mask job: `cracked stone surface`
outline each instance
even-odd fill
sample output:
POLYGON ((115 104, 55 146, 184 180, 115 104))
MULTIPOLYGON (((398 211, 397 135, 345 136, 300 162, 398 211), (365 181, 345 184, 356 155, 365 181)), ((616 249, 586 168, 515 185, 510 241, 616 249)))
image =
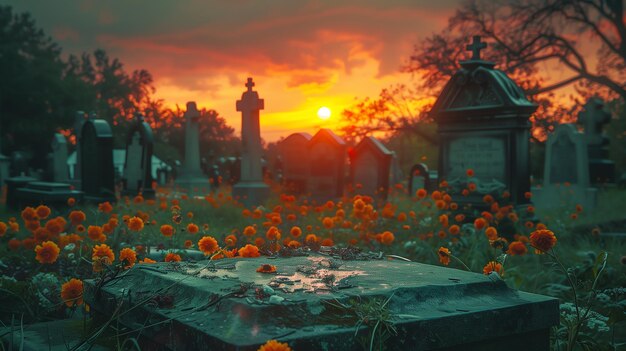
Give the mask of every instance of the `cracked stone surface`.
POLYGON ((553 298, 512 290, 499 278, 442 267, 392 260, 343 261, 320 255, 305 257, 277 258, 235 258, 209 262, 140 264, 127 271, 121 279, 108 283, 96 292, 94 281, 87 281, 85 291, 86 299, 95 311, 108 318, 119 304, 123 304, 122 313, 130 306, 138 307, 120 317, 120 322, 129 329, 142 330, 144 344, 156 349, 193 350, 210 346, 210 350, 255 350, 270 338, 289 343, 293 350, 360 350, 371 341, 371 331, 376 321, 361 322, 355 337, 356 326, 361 320, 355 311, 372 299, 389 300, 385 307, 398 333, 385 340, 387 350, 496 350, 504 347, 508 350, 549 350, 549 327, 558 324, 558 301, 553 298), (257 269, 264 263, 276 266, 276 273, 258 273, 257 269))

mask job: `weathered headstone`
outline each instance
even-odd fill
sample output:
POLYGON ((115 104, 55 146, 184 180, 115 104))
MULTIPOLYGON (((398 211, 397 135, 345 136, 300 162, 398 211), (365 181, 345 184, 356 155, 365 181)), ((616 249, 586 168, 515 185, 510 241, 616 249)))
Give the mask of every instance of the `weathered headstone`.
POLYGON ((76 149, 75 163, 71 172, 72 176, 70 182, 74 187, 76 189, 81 189, 81 163, 80 165, 81 159, 80 155, 81 149, 81 136, 83 124, 90 118, 95 118, 95 114, 91 115, 91 116, 82 111, 78 111, 75 113, 74 124, 74 131, 76 143, 75 147, 76 149))
POLYGON ((602 132, 603 125, 611 122, 611 114, 604 109, 604 102, 598 98, 591 98, 586 103, 583 110, 579 113, 577 121, 584 126, 584 135, 588 150, 589 162, 589 176, 592 184, 598 184, 615 183, 616 177, 615 162, 609 159, 609 138, 602 132))
POLYGON ((387 198, 389 188, 391 164, 393 155, 380 141, 371 136, 367 136, 358 143, 350 153, 350 172, 352 185, 356 187, 356 193, 369 196, 383 199, 387 198))
POLYGON ((282 182, 287 192, 300 195, 307 193, 307 181, 309 173, 309 157, 308 142, 312 138, 310 134, 306 133, 295 133, 290 135, 279 143, 277 147, 278 155, 280 162, 282 173, 282 182))
POLYGON ((416 191, 420 189, 424 189, 430 192, 433 188, 432 183, 436 183, 436 179, 431 179, 429 171, 427 165, 423 163, 420 163, 413 166, 410 171, 408 183, 409 193, 410 196, 414 196, 416 191))
POLYGON ((309 176, 307 189, 313 199, 320 201, 324 201, 338 198, 342 196, 344 190, 346 174, 347 147, 345 141, 328 129, 320 129, 311 139, 308 144, 309 154, 309 176))
POLYGON ((15 151, 11 153, 10 166, 10 174, 12 177, 25 176, 29 175, 28 161, 26 155, 21 151, 15 151))
POLYGON ((438 125, 439 147, 439 182, 446 180, 449 186, 448 190, 462 208, 476 210, 484 207, 483 196, 487 194, 499 196, 506 190, 510 193, 509 201, 515 206, 526 207, 530 201, 524 194, 530 191, 530 155, 529 148, 530 126, 529 118, 538 106, 527 100, 521 88, 501 71, 494 69, 494 63, 480 59, 480 51, 486 44, 480 42, 480 37, 474 37, 474 43, 467 48, 473 52, 472 59, 460 62, 461 68, 444 87, 431 112, 438 125), (466 196, 458 196, 471 183, 466 173, 469 168, 475 173, 471 180, 476 186, 476 190, 466 196))
POLYGON ((559 324, 559 299, 512 290, 497 277, 411 262, 368 260, 341 260, 313 254, 309 257, 222 259, 207 267, 205 263, 159 263, 151 265, 136 264, 125 277, 101 286, 94 280, 85 281, 85 300, 95 313, 106 320, 110 318, 122 300, 126 309, 133 308, 138 313, 124 313, 117 318, 120 325, 138 331, 141 349, 212 350, 230 350, 255 351, 268 340, 273 339, 288 343, 293 350, 363 350, 363 341, 378 348, 379 341, 386 350, 416 350, 475 351, 479 350, 550 351, 550 329, 559 324), (398 333, 382 340, 379 333, 372 333, 375 323, 364 323, 358 312, 371 313, 381 310, 398 333), (257 273, 258 267, 268 263, 276 266, 276 274, 257 273), (151 298, 155 303, 144 303, 151 298))
POLYGON ((71 190, 71 185, 67 183, 43 182, 36 181, 34 182, 30 182, 17 189, 17 195, 18 208, 23 208, 26 206, 37 206, 41 204, 44 204, 58 210, 69 207, 67 199, 72 198, 76 201, 80 202, 83 198, 83 191, 71 190))
POLYGON ((590 187, 589 172, 588 150, 583 134, 579 133, 572 124, 562 124, 557 126, 554 132, 548 136, 546 143, 546 153, 544 165, 544 177, 542 189, 533 189, 534 202, 537 208, 571 207, 579 204, 588 209, 596 207, 597 189, 590 187))
POLYGON ((264 109, 264 100, 259 98, 258 92, 251 90, 255 85, 252 78, 248 78, 246 85, 247 90, 242 94, 241 100, 236 101, 236 110, 242 113, 241 136, 242 134, 242 148, 240 178, 238 183, 233 186, 233 196, 243 203, 247 206, 256 206, 264 204, 269 195, 269 187, 264 183, 261 163, 262 149, 260 133, 260 110, 264 109))
POLYGON ((81 190, 84 191, 84 200, 94 202, 115 201, 114 173, 113 158, 113 137, 111 128, 107 121, 102 119, 90 118, 83 123, 80 135, 80 149, 79 153, 80 159, 81 190))
POLYGON ((186 122, 185 127, 185 157, 183 166, 176 179, 175 184, 183 189, 190 194, 195 195, 207 194, 210 190, 210 186, 208 178, 202 171, 200 164, 199 128, 198 123, 200 116, 200 112, 197 108, 195 102, 188 102, 184 116, 186 122))
POLYGON ((68 157, 67 140, 64 135, 59 133, 55 133, 51 145, 52 150, 51 165, 51 170, 52 180, 55 182, 67 183, 69 180, 68 168, 67 161, 68 157))
POLYGON ((141 193, 144 198, 153 198, 155 194, 152 184, 153 180, 152 173, 152 161, 154 140, 152 130, 149 124, 144 121, 144 117, 140 114, 136 114, 135 119, 129 128, 126 143, 126 148, 123 180, 125 193, 133 196, 141 193))

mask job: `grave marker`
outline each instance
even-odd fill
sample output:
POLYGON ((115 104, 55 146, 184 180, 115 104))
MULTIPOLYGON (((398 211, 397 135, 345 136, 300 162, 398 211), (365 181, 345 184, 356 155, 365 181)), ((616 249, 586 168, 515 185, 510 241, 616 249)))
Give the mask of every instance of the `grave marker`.
POLYGON ((312 137, 309 133, 295 133, 290 135, 279 143, 277 147, 278 155, 282 171, 282 182, 285 187, 287 192, 300 195, 307 193, 307 182, 309 175, 309 156, 308 143, 312 137))
POLYGON ((84 193, 85 200, 94 202, 115 201, 114 173, 113 158, 113 139, 111 127, 105 120, 93 118, 94 116, 83 123, 80 135, 81 140, 79 153, 80 159, 79 164, 81 168, 80 172, 81 176, 81 189, 84 193))
POLYGON ((325 201, 338 198, 342 196, 344 190, 347 149, 345 142, 338 136, 329 129, 321 129, 308 141, 309 161, 309 176, 307 188, 313 199, 320 201, 325 201))
POLYGON ((195 102, 187 102, 186 111, 184 115, 185 121, 185 157, 183 166, 176 178, 175 184, 193 195, 207 194, 210 190, 210 186, 208 178, 203 173, 200 166, 199 135, 198 119, 200 118, 200 112, 198 110, 195 102))
POLYGON ((126 143, 126 148, 124 168, 124 189, 126 194, 133 196, 141 193, 144 198, 154 198, 154 190, 152 186, 153 179, 152 174, 152 160, 154 139, 151 127, 144 121, 144 117, 140 114, 136 114, 135 118, 128 131, 126 143))
POLYGON ((352 185, 356 187, 356 193, 373 197, 377 197, 383 199, 387 198, 390 182, 393 153, 386 148, 379 140, 371 136, 367 136, 360 141, 355 147, 350 154, 350 161, 352 185))

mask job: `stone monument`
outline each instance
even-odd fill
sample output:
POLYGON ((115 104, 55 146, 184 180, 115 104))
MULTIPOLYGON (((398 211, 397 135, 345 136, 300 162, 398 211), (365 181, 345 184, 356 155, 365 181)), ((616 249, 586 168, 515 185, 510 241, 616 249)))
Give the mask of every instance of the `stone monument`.
POLYGON ((82 127, 85 122, 90 118, 95 118, 95 114, 91 116, 83 111, 78 111, 75 113, 74 124, 74 130, 76 145, 75 143, 76 153, 76 163, 73 168, 73 175, 69 182, 76 189, 81 189, 81 158, 80 154, 81 150, 80 143, 81 145, 81 139, 82 127))
POLYGON ((339 198, 343 195, 346 175, 346 171, 347 149, 345 141, 328 129, 320 129, 311 139, 308 143, 309 163, 309 176, 307 189, 313 199, 322 202, 339 198))
POLYGON ((246 85, 247 90, 242 94, 241 100, 236 101, 236 110, 242 113, 241 136, 242 134, 242 149, 240 175, 239 182, 233 186, 233 196, 243 203, 247 206, 256 206, 264 204, 269 195, 269 189, 268 185, 264 183, 261 162, 262 151, 259 120, 260 116, 260 110, 264 109, 264 100, 259 98, 258 92, 251 90, 255 85, 252 78, 248 78, 246 85))
POLYGON ((534 202, 537 208, 546 208, 565 207, 572 209, 579 204, 588 210, 596 206, 597 189, 590 187, 588 151, 584 135, 577 131, 573 124, 562 124, 557 126, 554 132, 547 137, 543 184, 542 188, 533 189, 534 202))
POLYGON ((69 182, 69 178, 67 160, 68 157, 67 140, 64 135, 59 133, 55 133, 51 144, 52 152, 51 165, 51 173, 53 182, 67 183, 69 182))
POLYGON ((111 128, 108 122, 102 119, 96 119, 93 114, 89 119, 84 122, 81 129, 79 150, 80 161, 81 189, 84 193, 84 200, 98 203, 106 201, 116 201, 114 181, 113 148, 113 137, 111 128))
POLYGON ((381 199, 387 199, 391 173, 391 166, 393 155, 379 140, 371 136, 367 136, 360 141, 349 154, 350 158, 350 172, 352 185, 355 187, 355 193, 381 199))
POLYGON ((603 125, 609 123, 611 119, 611 114, 604 109, 604 102, 600 99, 595 97, 588 100, 583 109, 578 115, 577 122, 584 126, 584 135, 588 150, 589 160, 589 178, 592 184, 596 184, 615 183, 616 179, 615 163, 609 159, 609 139, 602 131, 603 125))
POLYGON ((126 143, 126 159, 125 159, 123 176, 124 192, 127 195, 134 196, 140 193, 146 198, 154 198, 155 192, 152 186, 153 181, 152 172, 152 160, 154 140, 152 130, 149 124, 144 121, 144 116, 139 113, 137 113, 133 122, 128 131, 126 143))
POLYGON ((436 186, 436 179, 431 179, 428 167, 425 163, 419 163, 412 166, 410 172, 408 182, 408 188, 409 196, 415 196, 416 191, 420 189, 424 189, 430 193, 436 186))
POLYGON ((521 88, 501 71, 493 68, 496 64, 480 59, 480 50, 485 48, 487 44, 480 42, 480 36, 474 36, 472 44, 466 47, 473 52, 471 60, 460 62, 461 68, 448 82, 433 107, 431 113, 438 126, 439 148, 439 182, 446 180, 449 186, 448 190, 461 207, 470 214, 485 208, 483 196, 490 194, 497 198, 505 191, 510 191, 509 203, 526 209, 530 201, 524 194, 530 191, 530 159, 529 146, 530 126, 529 117, 538 107, 526 98, 521 88), (473 182, 477 188, 466 197, 459 194, 473 182), (466 175, 469 168, 475 173, 471 179, 466 175))
POLYGON ((207 176, 202 171, 200 164, 200 159, 199 132, 198 121, 200 117, 200 112, 197 108, 195 102, 187 102, 186 111, 184 115, 185 121, 185 156, 183 166, 176 179, 175 184, 192 195, 202 195, 210 192, 210 184, 207 176))
POLYGON ((301 195, 307 193, 307 182, 309 175, 309 157, 307 144, 312 137, 309 133, 293 133, 283 140, 277 145, 278 157, 280 161, 282 170, 282 182, 287 193, 301 195))

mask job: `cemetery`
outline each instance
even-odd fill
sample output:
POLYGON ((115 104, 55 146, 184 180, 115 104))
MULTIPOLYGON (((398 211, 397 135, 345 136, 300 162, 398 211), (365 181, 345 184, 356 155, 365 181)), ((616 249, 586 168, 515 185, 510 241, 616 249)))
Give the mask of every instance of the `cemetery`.
MULTIPOLYGON (((227 108, 219 111, 191 88, 155 79, 143 68, 128 74, 121 62, 102 51, 60 57, 53 38, 69 45, 87 33, 46 36, 36 31, 36 21, 8 6, 0 5, 0 25, 20 34, 6 39, 16 47, 27 34, 45 55, 24 46, 14 52, 10 44, 0 48, 0 66, 40 72, 29 54, 51 64, 45 71, 61 80, 27 84, 3 71, 17 92, 0 85, 0 350, 219 350, 274 351, 332 350, 547 351, 626 350, 626 81, 619 69, 626 59, 612 40, 626 47, 623 6, 580 2, 534 12, 535 1, 503 2, 492 18, 530 28, 525 32, 495 26, 503 36, 485 29, 482 13, 493 10, 490 3, 461 1, 441 35, 421 42, 403 72, 424 74, 414 102, 433 92, 413 117, 400 108, 398 91, 384 88, 379 100, 365 98, 335 117, 326 106, 320 108, 314 124, 296 124, 309 113, 295 107, 294 91, 307 92, 305 105, 324 89, 312 82, 282 90, 274 80, 287 65, 262 56, 232 59, 236 72, 224 70, 228 83, 208 84, 213 100, 225 99, 227 108), (595 52, 572 53, 577 44, 566 31, 556 42, 537 37, 518 53, 505 38, 547 28, 533 21, 561 18, 586 25, 595 36, 608 22, 592 19, 607 13, 621 21, 601 45, 614 56, 597 76, 585 71, 569 81, 550 84, 539 77, 542 49, 566 50, 557 65, 584 69, 570 59, 595 60, 595 52), (189 95, 185 102, 170 105, 154 91, 159 81, 172 96, 189 95), (575 83, 572 102, 551 93, 575 83), (295 113, 275 112, 284 99, 295 113), (269 74, 253 64, 269 66, 269 74)), ((195 47, 172 49, 169 42, 154 61, 142 58, 158 72, 168 54, 192 53, 210 61, 214 55, 195 47)), ((253 23, 246 12, 246 44, 255 48, 256 31, 265 32, 272 21, 253 23)), ((195 61, 183 61, 173 69, 196 74, 195 61)), ((131 46, 150 51, 158 44, 129 41, 131 46)), ((102 26, 114 25, 116 17, 95 19, 102 26)), ((121 50, 122 44, 110 38, 101 42, 121 50)), ((206 84, 180 78, 191 87, 206 84)), ((93 9, 86 5, 77 9, 88 15, 93 9)), ((221 58, 228 62, 228 44, 221 58)), ((314 44, 298 42, 300 50, 314 44)), ((279 37, 290 38, 284 27, 279 37)), ((173 20, 180 9, 170 9, 173 20)))

